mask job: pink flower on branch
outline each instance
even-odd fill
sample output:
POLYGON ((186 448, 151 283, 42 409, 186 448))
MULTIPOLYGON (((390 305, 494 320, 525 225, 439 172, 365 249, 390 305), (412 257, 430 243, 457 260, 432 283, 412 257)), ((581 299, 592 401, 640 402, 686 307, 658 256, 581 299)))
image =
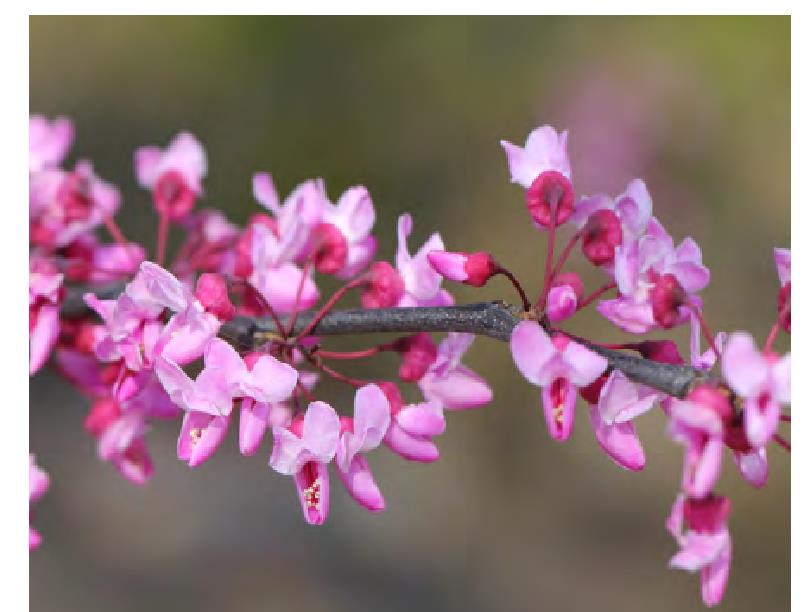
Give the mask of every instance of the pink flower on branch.
POLYGON ((515 364, 524 377, 533 384, 542 388, 542 400, 547 428, 552 438, 564 442, 571 435, 575 414, 576 389, 592 384, 607 368, 607 360, 560 334, 550 337, 538 323, 531 321, 523 321, 516 326, 511 337, 511 351, 515 364))

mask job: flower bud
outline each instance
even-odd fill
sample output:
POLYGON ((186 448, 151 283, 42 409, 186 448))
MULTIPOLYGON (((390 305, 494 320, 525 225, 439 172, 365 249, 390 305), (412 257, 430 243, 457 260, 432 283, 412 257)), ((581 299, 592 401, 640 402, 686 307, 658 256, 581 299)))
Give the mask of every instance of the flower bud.
POLYGON ((675 342, 668 340, 664 340, 652 341, 651 340, 638 343, 636 348, 644 358, 661 363, 675 364, 682 365, 685 363, 679 352, 675 342))
POLYGON ((95 437, 99 437, 110 425, 120 417, 121 411, 118 403, 111 398, 102 398, 93 403, 89 412, 86 416, 84 422, 84 426, 85 430, 95 437))
POLYGON ((196 286, 195 296, 202 304, 206 311, 210 312, 216 316, 220 321, 230 321, 235 315, 235 308, 229 298, 226 281, 219 274, 211 273, 204 273, 199 276, 196 286))
POLYGON ((437 348, 429 335, 423 331, 401 339, 396 342, 396 348, 402 355, 402 363, 399 369, 399 377, 406 382, 416 382, 423 377, 431 365, 435 362, 437 355, 437 348))
POLYGON ((681 318, 679 308, 686 303, 687 295, 673 274, 668 273, 660 276, 650 293, 650 299, 654 319, 662 328, 669 329, 680 323, 681 318))
POLYGON ((684 519, 690 529, 696 532, 705 533, 714 533, 725 526, 731 510, 730 500, 723 496, 711 494, 701 499, 689 498, 684 502, 684 519))
POLYGON ((574 193, 572 183, 561 173, 555 170, 547 170, 538 175, 527 190, 525 194, 528 210, 535 225, 548 229, 552 222, 552 209, 556 208, 556 225, 560 226, 568 219, 572 212, 574 205, 574 193))
POLYGON ((600 209, 591 214, 582 230, 582 251, 586 258, 595 265, 604 265, 613 261, 615 248, 622 243, 622 231, 620 221, 616 214, 612 211, 607 209, 600 209))
POLYGON ((186 216, 194 207, 197 195, 187 183, 182 173, 175 170, 170 170, 161 174, 154 186, 153 194, 154 204, 159 214, 169 216, 172 220, 177 220, 186 216))
POLYGON ((323 274, 335 274, 344 268, 348 253, 347 241, 341 231, 331 223, 320 223, 313 231, 313 237, 315 245, 314 260, 316 270, 323 274))
POLYGON ((367 273, 368 279, 361 297, 361 303, 364 308, 386 308, 395 306, 404 294, 404 282, 397 270, 387 262, 379 261, 372 264, 367 273))
POLYGON ((568 318, 576 312, 578 303, 583 298, 583 284, 578 275, 573 272, 560 273, 555 277, 548 293, 546 313, 550 321, 556 323, 568 318))
POLYGON ((435 250, 430 252, 427 257, 433 269, 447 279, 477 287, 485 285, 488 279, 496 273, 499 267, 497 263, 488 252, 478 252, 472 253, 435 250))

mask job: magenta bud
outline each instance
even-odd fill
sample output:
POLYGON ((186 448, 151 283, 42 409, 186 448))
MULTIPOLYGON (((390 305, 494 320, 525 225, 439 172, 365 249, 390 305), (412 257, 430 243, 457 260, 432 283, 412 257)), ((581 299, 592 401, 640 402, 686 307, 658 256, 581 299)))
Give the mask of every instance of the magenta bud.
POLYGON ((437 250, 430 252, 427 257, 433 269, 447 279, 477 287, 485 285, 488 279, 498 271, 499 267, 497 263, 489 253, 483 251, 474 253, 441 251, 437 250))
POLYGON ((348 253, 347 241, 341 231, 331 223, 321 223, 313 230, 313 236, 315 243, 314 261, 316 270, 323 274, 335 274, 344 268, 348 253))
POLYGON ((678 350, 677 346, 673 341, 667 340, 649 341, 644 341, 636 345, 637 349, 644 358, 661 363, 677 364, 681 365, 685 363, 678 350))
POLYGON ((654 320, 663 328, 670 329, 679 323, 681 319, 679 308, 686 303, 686 293, 677 280, 673 275, 668 273, 661 276, 653 287, 650 292, 650 299, 654 320))
POLYGON ((197 196, 196 192, 192 190, 181 173, 174 170, 169 170, 161 175, 154 186, 153 195, 155 206, 158 212, 175 220, 185 217, 194 207, 197 196))
POLYGON ((406 382, 416 382, 423 377, 431 365, 435 362, 437 355, 437 348, 429 335, 423 331, 401 339, 397 343, 397 349, 402 355, 402 363, 399 369, 399 377, 406 382))
POLYGON ((548 170, 539 174, 525 193, 527 208, 535 225, 548 229, 552 222, 552 211, 554 206, 556 210, 556 225, 560 227, 570 216, 574 206, 574 193, 572 184, 568 178, 558 171, 548 170))
POLYGON ((379 261, 372 264, 368 270, 365 288, 361 296, 361 303, 364 308, 386 308, 395 306, 404 294, 404 282, 397 270, 387 262, 379 261))
POLYGON ((615 249, 622 241, 622 231, 620 221, 613 211, 601 208, 590 215, 582 231, 582 250, 586 258, 595 265, 603 265, 613 261, 615 249))
POLYGON ((689 498, 684 502, 684 518, 689 528, 695 532, 708 533, 714 533, 723 527, 726 523, 731 510, 731 504, 729 499, 723 496, 711 494, 701 499, 689 498))
POLYGON ((227 285, 224 279, 219 274, 211 273, 204 273, 199 276, 197 282, 195 296, 202 304, 206 311, 210 312, 216 316, 220 321, 230 321, 235 315, 235 308, 230 300, 227 289, 227 285))

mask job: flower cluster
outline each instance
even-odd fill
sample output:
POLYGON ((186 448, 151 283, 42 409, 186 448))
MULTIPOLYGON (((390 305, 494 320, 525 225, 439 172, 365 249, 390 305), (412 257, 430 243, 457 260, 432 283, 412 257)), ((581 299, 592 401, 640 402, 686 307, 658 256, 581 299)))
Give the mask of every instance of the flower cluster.
MULTIPOLYGON (((231 223, 220 210, 197 209, 208 170, 205 150, 193 135, 181 132, 164 148, 144 146, 133 153, 136 182, 150 193, 157 222, 156 243, 150 256, 145 246, 128 241, 114 219, 122 200, 116 187, 96 177, 89 162, 80 161, 71 172, 62 168, 75 134, 69 119, 30 118, 30 373, 35 374, 48 360, 90 400, 84 424, 102 458, 133 483, 145 484, 155 471, 145 440, 154 419, 177 421, 177 457, 193 469, 212 458, 227 435, 234 412, 238 414, 238 449, 243 456, 259 455, 265 440, 272 446, 263 453, 273 471, 292 477, 305 521, 322 525, 329 513, 330 463, 350 497, 373 514, 385 509, 383 492, 370 468, 369 453, 382 446, 409 461, 432 462, 440 458, 436 438, 446 431, 446 413, 490 404, 494 394, 484 379, 461 362, 475 337, 461 326, 439 340, 422 330, 350 352, 329 350, 317 327, 349 293, 361 307, 354 316, 383 308, 399 313, 451 312, 455 302, 442 280, 481 287, 497 274, 508 278, 523 306, 509 339, 515 367, 539 392, 549 437, 563 443, 573 434, 578 396, 585 401, 595 441, 617 466, 641 471, 647 458, 632 421, 657 406, 667 415, 670 438, 684 446, 684 474, 668 526, 680 547, 670 565, 702 574, 703 601, 711 606, 721 600, 729 572, 731 542, 727 524, 731 502, 714 491, 726 446, 744 478, 755 487, 766 484, 768 443, 789 446, 777 432, 790 398, 790 355, 776 355, 771 349, 779 331, 790 332, 790 252, 774 251, 780 281, 775 324, 761 352, 747 333, 713 334, 705 322, 699 293, 711 279, 695 240, 688 237, 677 245, 652 212, 652 201, 644 182, 635 178, 621 195, 576 196, 567 149, 568 135, 545 125, 531 132, 524 148, 502 141, 513 182, 521 185, 531 223, 548 237, 548 252, 539 295, 531 302, 520 281, 488 252, 448 251, 435 232, 413 253, 408 244, 415 226, 409 213, 398 217, 395 261, 376 260, 375 208, 367 187, 353 185, 332 202, 322 179, 305 180, 282 199, 269 173, 254 173, 251 190, 259 207, 243 229, 231 223), (673 341, 651 339, 608 346, 578 337, 558 326, 589 305, 621 330, 635 335, 691 324, 690 361, 696 383, 678 397, 633 381, 618 367, 621 351, 632 351, 653 365, 686 365, 673 341), (399 355, 398 372, 382 380, 353 378, 338 371, 341 360, 364 360, 385 352, 399 355), (564 268, 575 247, 606 276, 603 285, 587 293, 579 275, 564 268), (324 378, 352 388, 353 410, 327 402, 318 385, 324 378), (556 240, 565 227, 572 228, 567 244, 556 258, 556 240), (326 297, 321 290, 325 276, 337 280, 341 287, 326 297), (232 332, 246 321, 253 321, 247 341, 232 332), (68 307, 68 294, 82 297, 86 308, 68 307), (415 401, 406 404, 401 389, 409 384, 415 401), (171 231, 183 233, 176 249, 168 242, 171 231), (703 354, 698 346, 703 335, 710 346, 703 354)), ((48 479, 31 459, 31 502, 44 493, 48 479)), ((31 530, 31 549, 39 544, 39 534, 31 530)))

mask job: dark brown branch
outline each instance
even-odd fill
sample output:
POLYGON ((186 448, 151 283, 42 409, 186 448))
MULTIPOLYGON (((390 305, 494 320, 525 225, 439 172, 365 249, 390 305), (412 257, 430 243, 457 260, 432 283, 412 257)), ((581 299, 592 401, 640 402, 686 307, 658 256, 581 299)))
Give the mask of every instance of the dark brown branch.
MULTIPOLYGON (((489 337, 503 341, 509 341, 513 328, 521 321, 518 309, 502 302, 486 302, 458 306, 375 309, 333 311, 325 315, 312 330, 313 335, 327 336, 375 333, 453 332, 465 332, 489 337)), ((610 368, 619 370, 634 381, 682 399, 697 383, 708 379, 705 373, 687 366, 660 363, 584 342, 592 350, 608 360, 610 368)), ((222 326, 219 335, 241 350, 249 350, 261 346, 274 336, 279 336, 279 331, 271 319, 237 317, 222 326)), ((78 316, 87 312, 79 295, 73 294, 66 300, 62 310, 65 316, 78 316)), ((307 327, 315 315, 313 311, 301 312, 295 321, 293 336, 307 327)), ((95 293, 112 298, 121 288, 113 287, 95 293)))

